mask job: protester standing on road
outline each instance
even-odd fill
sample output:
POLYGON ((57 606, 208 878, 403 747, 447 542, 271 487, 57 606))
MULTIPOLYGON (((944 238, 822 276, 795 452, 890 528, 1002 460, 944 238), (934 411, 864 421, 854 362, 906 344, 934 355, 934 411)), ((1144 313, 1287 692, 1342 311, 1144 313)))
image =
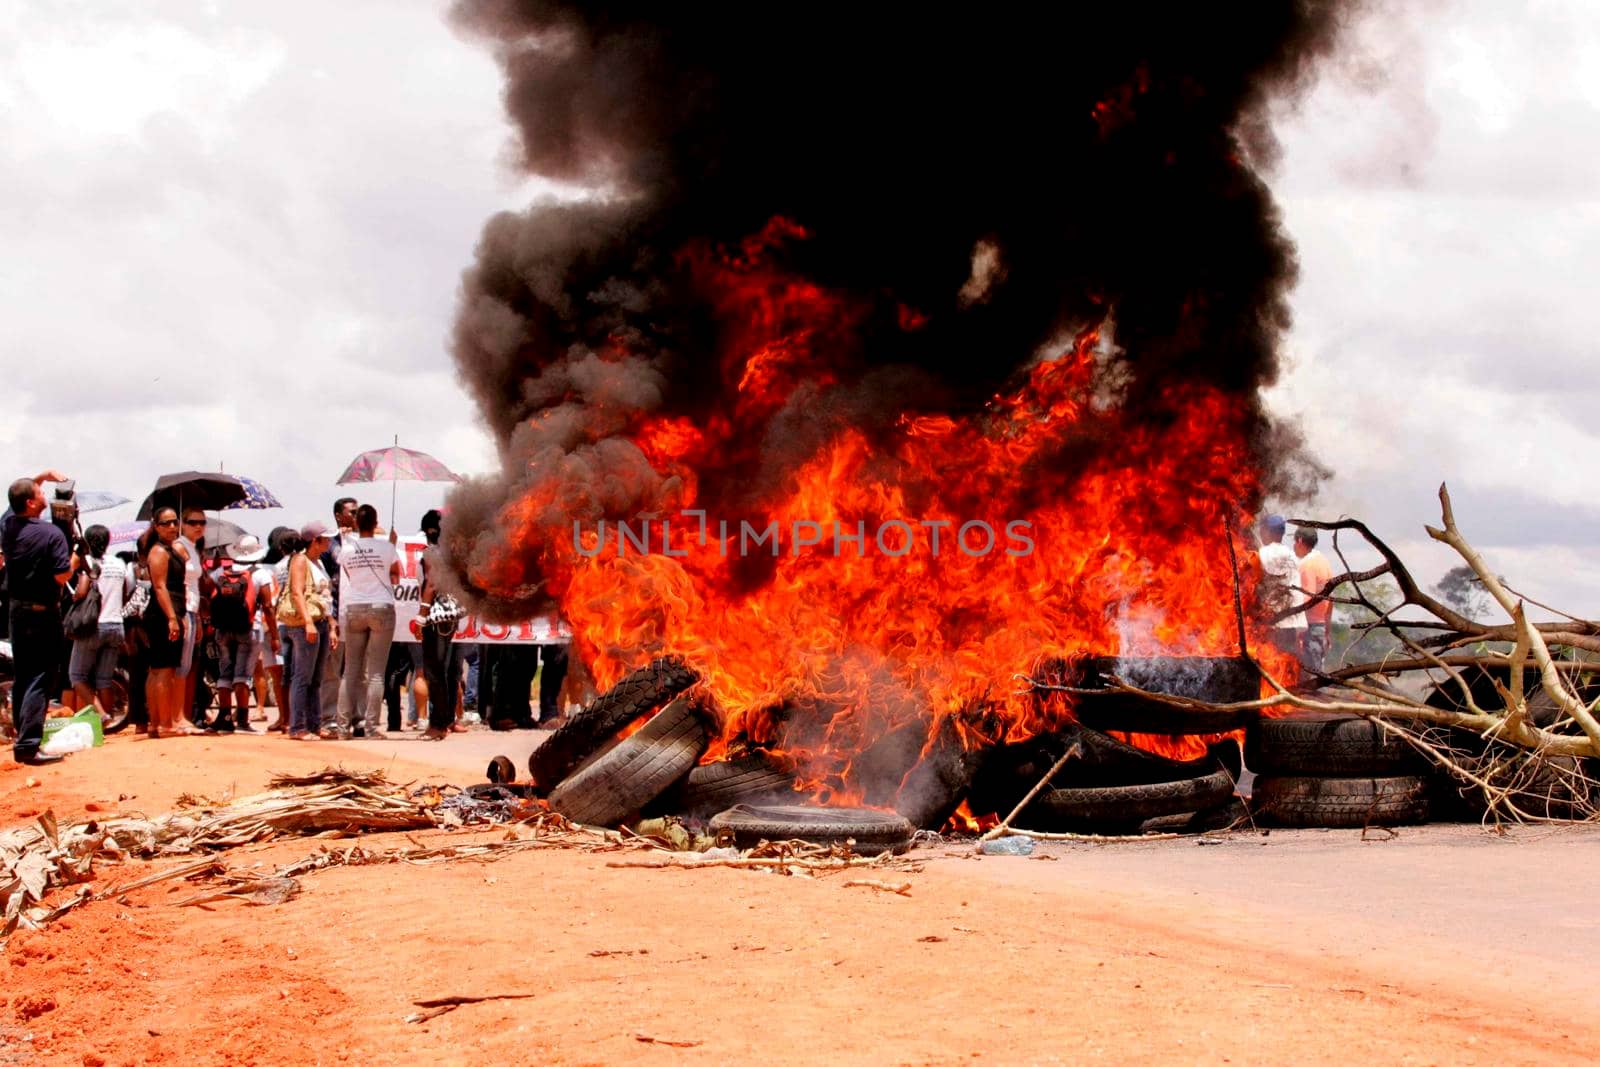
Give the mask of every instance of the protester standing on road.
POLYGON ((1258 591, 1258 602, 1264 618, 1272 623, 1272 640, 1277 647, 1298 657, 1300 651, 1301 635, 1306 627, 1305 613, 1298 611, 1283 617, 1283 613, 1302 604, 1304 599, 1299 590, 1299 564, 1294 552, 1282 542, 1287 527, 1283 516, 1274 514, 1262 519, 1258 526, 1258 534, 1262 543, 1258 553, 1263 575, 1258 591))
MULTIPOLYGON (((1325 590, 1333 576, 1331 564, 1317 548, 1319 532, 1309 527, 1298 527, 1294 537, 1294 554, 1298 557, 1299 573, 1298 583, 1301 590, 1308 598, 1313 598, 1325 590)), ((1301 661, 1308 670, 1321 673, 1324 669, 1331 636, 1331 603, 1325 599, 1309 606, 1304 613, 1306 628, 1302 636, 1301 661)))
POLYGON ((186 561, 177 543, 179 520, 176 510, 169 506, 155 509, 151 524, 140 537, 138 547, 150 575, 151 596, 143 618, 143 628, 146 640, 148 735, 152 739, 160 737, 163 730, 172 734, 182 713, 183 685, 175 674, 183 655, 185 619, 184 605, 186 561))
MULTIPOLYGON (((563 711, 559 702, 559 696, 568 672, 568 647, 566 643, 552 642, 538 644, 541 663, 539 678, 539 725, 547 729, 552 727, 563 711)), ((552 618, 551 628, 553 636, 557 627, 552 618)))
MULTIPOLYGON (((277 721, 263 728, 268 732, 285 730, 288 722, 288 706, 284 690, 281 638, 275 615, 275 609, 279 588, 275 581, 273 565, 282 555, 274 556, 277 549, 263 546, 254 535, 247 535, 234 547, 240 555, 239 561, 252 563, 252 579, 256 588, 255 598, 256 608, 253 625, 256 662, 265 675, 267 686, 266 692, 278 713, 277 721)), ((269 535, 268 544, 272 545, 280 530, 287 530, 281 527, 269 535)), ((267 701, 264 695, 257 700, 263 711, 267 701)))
POLYGON ((395 545, 397 536, 392 529, 387 540, 375 536, 378 514, 372 505, 360 505, 356 513, 357 537, 346 538, 339 555, 340 623, 346 665, 339 700, 339 728, 344 737, 352 736, 359 715, 366 738, 385 738, 378 716, 383 703, 384 672, 395 629, 394 586, 399 583, 401 570, 395 545))
MULTIPOLYGON (((337 500, 332 507, 336 528, 320 560, 331 582, 331 610, 333 619, 340 620, 341 596, 338 561, 347 542, 354 540, 356 535, 355 518, 358 502, 354 498, 346 497, 337 500)), ((345 664, 345 648, 341 645, 327 650, 319 683, 319 714, 324 725, 331 729, 336 726, 341 683, 345 664)))
POLYGON ((209 617, 216 636, 218 659, 216 692, 218 711, 208 729, 221 733, 251 730, 248 721, 250 684, 256 659, 254 637, 257 587, 250 562, 241 562, 238 556, 252 550, 258 558, 261 553, 258 540, 248 535, 229 550, 228 557, 211 576, 214 586, 209 605, 209 617), (237 700, 237 719, 234 706, 237 700))
POLYGON ((327 527, 322 522, 312 522, 302 527, 299 537, 302 547, 289 560, 288 577, 292 615, 284 622, 293 647, 293 674, 290 686, 291 719, 289 737, 299 741, 334 736, 331 721, 325 730, 320 722, 318 684, 326 655, 338 641, 337 624, 331 617, 331 582, 321 560, 328 547, 327 527))
POLYGON ((65 534, 52 523, 40 518, 48 507, 40 483, 65 480, 58 472, 47 471, 34 478, 20 478, 10 484, 8 494, 10 513, 0 520, 0 550, 6 561, 5 572, 14 673, 12 711, 15 733, 13 751, 16 762, 37 765, 59 762, 62 757, 40 754, 43 726, 64 640, 60 603, 63 589, 71 570, 71 555, 65 534))
MULTIPOLYGON (((281 605, 285 591, 289 588, 289 568, 293 555, 303 547, 299 541, 298 532, 290 528, 279 526, 268 534, 269 551, 263 562, 270 566, 275 592, 273 602, 275 610, 281 605)), ((292 663, 294 646, 289 633, 290 628, 282 620, 274 617, 279 637, 279 652, 282 701, 279 705, 279 719, 270 729, 288 733, 292 701, 290 697, 294 676, 292 663)))
POLYGON ((199 673, 195 668, 201 627, 202 582, 206 580, 202 556, 208 520, 202 508, 190 507, 183 510, 177 547, 185 556, 184 612, 186 623, 181 657, 176 674, 182 686, 181 709, 184 720, 201 729, 206 725, 203 710, 195 708, 195 698, 199 673))
POLYGON ((98 594, 100 605, 95 634, 74 639, 68 674, 80 708, 96 703, 103 716, 111 709, 115 696, 113 686, 117 664, 125 641, 122 614, 128 571, 126 565, 115 556, 106 558, 111 533, 104 525, 92 525, 83 534, 86 556, 74 594, 75 602, 87 599, 92 584, 98 594))
POLYGON ((419 613, 413 625, 418 627, 422 652, 423 670, 427 683, 429 726, 424 735, 427 740, 442 740, 454 726, 462 661, 454 653, 455 620, 428 622, 436 603, 443 595, 437 585, 437 576, 442 566, 438 547, 443 516, 436 510, 430 510, 423 515, 421 526, 428 544, 421 558, 422 578, 419 600, 419 613))
POLYGON ((147 566, 140 559, 140 554, 136 551, 119 553, 120 559, 128 569, 128 578, 125 588, 123 625, 127 658, 129 719, 136 733, 147 733, 151 722, 147 691, 149 674, 148 641, 137 606, 141 601, 147 605, 152 595, 147 566))

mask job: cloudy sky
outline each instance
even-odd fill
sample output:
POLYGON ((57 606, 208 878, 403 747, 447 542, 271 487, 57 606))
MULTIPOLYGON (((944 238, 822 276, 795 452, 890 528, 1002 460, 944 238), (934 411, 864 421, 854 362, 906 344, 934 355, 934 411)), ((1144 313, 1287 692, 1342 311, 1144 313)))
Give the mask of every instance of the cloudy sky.
MULTIPOLYGON (((56 465, 90 487, 136 496, 163 470, 220 467, 263 480, 289 507, 242 520, 260 527, 326 514, 338 473, 356 452, 400 439, 463 472, 490 468, 494 451, 456 382, 444 347, 459 278, 486 215, 550 193, 507 169, 496 69, 484 50, 453 35, 432 0, 229 4, 148 0, 0 0, 0 288, 6 417, 0 420, 0 453, 11 476, 56 465)), ((1432 577, 1451 562, 1420 530, 1437 516, 1435 488, 1448 479, 1465 532, 1532 595, 1600 615, 1600 470, 1590 347, 1600 332, 1600 110, 1600 8, 1585 2, 1442 1, 1386 8, 1361 28, 1358 48, 1279 120, 1283 157, 1271 178, 1303 261, 1288 368, 1271 402, 1302 421, 1314 448, 1337 473, 1311 511, 1364 517, 1432 577)), ((404 487, 401 527, 443 495, 438 486, 404 487)), ((388 487, 362 495, 386 504, 388 487)))

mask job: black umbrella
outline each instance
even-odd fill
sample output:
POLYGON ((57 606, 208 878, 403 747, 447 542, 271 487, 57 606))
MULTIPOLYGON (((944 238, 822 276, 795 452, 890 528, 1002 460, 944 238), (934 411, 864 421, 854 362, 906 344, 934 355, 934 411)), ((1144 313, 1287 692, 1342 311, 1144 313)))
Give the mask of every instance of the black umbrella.
POLYGON ((156 506, 171 506, 179 510, 188 507, 197 507, 207 510, 217 510, 246 498, 247 490, 238 478, 221 473, 188 471, 164 475, 159 478, 154 489, 141 505, 137 518, 141 520, 150 520, 156 506))

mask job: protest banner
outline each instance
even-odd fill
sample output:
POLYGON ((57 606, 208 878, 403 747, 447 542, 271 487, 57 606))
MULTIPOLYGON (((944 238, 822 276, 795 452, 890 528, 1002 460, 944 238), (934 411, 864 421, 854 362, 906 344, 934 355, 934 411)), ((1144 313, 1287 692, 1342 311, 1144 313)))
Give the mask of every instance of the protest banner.
MULTIPOLYGON (((455 638, 456 642, 479 642, 508 645, 569 643, 572 635, 569 626, 552 617, 535 618, 512 624, 481 622, 469 614, 464 614, 458 624, 455 638)), ((395 586, 396 618, 395 641, 414 644, 417 640, 411 629, 411 620, 418 615, 421 581, 420 559, 428 544, 421 534, 401 537, 397 545, 401 570, 400 582, 395 586)))

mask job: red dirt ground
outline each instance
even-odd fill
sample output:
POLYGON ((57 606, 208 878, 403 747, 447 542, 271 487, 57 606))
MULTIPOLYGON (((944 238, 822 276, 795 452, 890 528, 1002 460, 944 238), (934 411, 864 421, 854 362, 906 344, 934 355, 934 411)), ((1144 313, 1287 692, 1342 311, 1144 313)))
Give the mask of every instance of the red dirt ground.
MULTIPOLYGON (((304 876, 302 895, 280 906, 172 907, 196 888, 179 880, 83 907, 41 932, 20 931, 0 958, 0 1064, 772 1063, 1520 1063, 1589 1062, 1600 1038, 1588 989, 1509 988, 1472 958, 1495 952, 1488 936, 1461 942, 1453 971, 1426 963, 1440 932, 1470 929, 1440 906, 1420 911, 1412 940, 1391 937, 1382 951, 1343 952, 1339 916, 1303 928, 1288 948, 1270 923, 1241 922, 1224 902, 1147 885, 1122 895, 1074 877, 1087 852, 1051 851, 1056 860, 970 859, 970 847, 931 851, 923 872, 883 876, 914 883, 909 897, 844 886, 842 876, 800 879, 723 868, 699 871, 611 869, 604 864, 627 856, 560 851, 516 853, 499 862, 336 869, 304 876), (530 998, 467 1005, 421 1025, 402 1021, 418 998, 523 993, 530 998)), ((49 807, 61 820, 117 810, 160 813, 184 791, 218 797, 262 790, 271 771, 380 764, 361 743, 308 745, 261 737, 148 741, 122 737, 49 770, 0 765, 0 826, 16 826, 49 807)), ((270 868, 315 850, 322 842, 292 840, 226 854, 231 866, 270 868)), ((444 746, 417 745, 417 759, 388 765, 392 778, 443 777, 427 760, 444 746)), ((96 889, 157 868, 103 868, 96 889)), ((437 830, 417 838, 466 840, 437 830)), ((403 843, 374 835, 370 848, 403 843)))

